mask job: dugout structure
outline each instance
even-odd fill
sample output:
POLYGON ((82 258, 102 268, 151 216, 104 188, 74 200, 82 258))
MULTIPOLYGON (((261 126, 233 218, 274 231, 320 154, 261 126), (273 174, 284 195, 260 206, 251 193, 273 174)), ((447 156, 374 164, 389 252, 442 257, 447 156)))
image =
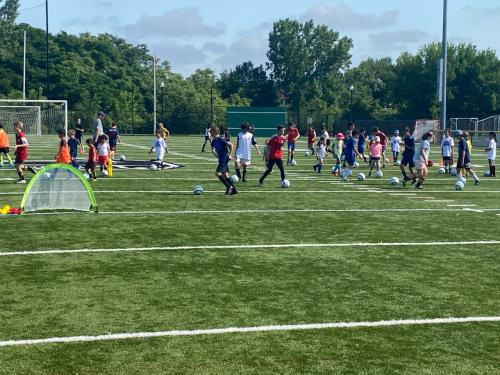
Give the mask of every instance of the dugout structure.
POLYGON ((256 136, 261 137, 269 137, 276 133, 276 127, 280 124, 285 126, 286 118, 286 111, 284 108, 274 107, 228 107, 227 112, 227 127, 230 132, 231 136, 236 136, 240 131, 240 125, 245 122, 248 122, 254 126, 256 136))

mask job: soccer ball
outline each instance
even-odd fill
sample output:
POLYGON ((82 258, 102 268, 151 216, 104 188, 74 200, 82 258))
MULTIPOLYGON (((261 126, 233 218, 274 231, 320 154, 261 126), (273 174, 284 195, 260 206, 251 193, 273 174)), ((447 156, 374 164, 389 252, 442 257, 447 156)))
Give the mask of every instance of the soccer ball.
POLYGON ((292 160, 290 164, 295 166, 296 164, 297 166, 297 161, 296 160, 292 160))
POLYGON ((465 185, 462 181, 458 180, 457 182, 456 180, 455 186, 455 190, 460 191, 463 189, 464 189, 465 185))
POLYGON ((311 152, 308 150, 309 151, 305 151, 305 156, 307 157, 311 156, 311 152))
POLYGON ((158 166, 155 164, 151 164, 149 168, 151 171, 156 171, 158 170, 158 166))
POLYGON ((377 178, 381 178, 383 177, 383 173, 382 171, 378 171, 375 173, 375 177, 377 178))
POLYGON ((230 180, 234 183, 238 183, 239 181, 239 179, 237 175, 232 175, 230 178, 230 180))
POLYGON ((392 177, 390 180, 390 184, 394 186, 399 184, 400 182, 398 177, 392 177))
POLYGON ((359 168, 359 166, 360 166, 358 162, 356 161, 353 166, 353 168, 359 168))
POLYGON ((121 161, 126 161, 126 156, 125 155, 121 155, 119 159, 121 161))
POLYGON ((202 195, 204 192, 203 187, 200 185, 196 185, 193 189, 193 194, 196 195, 202 195))
POLYGON ((467 182, 467 180, 463 177, 461 177, 457 180, 460 181, 465 185, 467 182))
POLYGON ((45 172, 42 177, 44 178, 42 179, 47 179, 47 180, 52 178, 52 177, 51 173, 47 172, 45 172))
POLYGON ((450 175, 455 177, 456 175, 457 177, 457 170, 453 168, 453 169, 450 170, 450 175))
POLYGON ((363 173, 359 173, 357 176, 357 180, 360 181, 364 181, 366 177, 363 173))
POLYGON ((490 177, 490 172, 485 170, 483 173, 483 176, 486 177, 490 177))
POLYGON ((438 169, 438 173, 440 174, 444 174, 446 173, 446 169, 443 167, 442 167, 438 169))
POLYGON ((284 179, 281 183, 281 187, 284 188, 289 188, 290 186, 290 181, 285 179, 285 181, 284 179))
POLYGON ((103 170, 100 175, 102 177, 107 177, 108 175, 108 174, 107 170, 103 170))
POLYGON ((399 160, 398 159, 395 163, 396 166, 400 166, 401 165, 401 161, 399 160))
POLYGON ((88 173, 84 173, 84 177, 88 180, 90 180, 90 175, 88 173))

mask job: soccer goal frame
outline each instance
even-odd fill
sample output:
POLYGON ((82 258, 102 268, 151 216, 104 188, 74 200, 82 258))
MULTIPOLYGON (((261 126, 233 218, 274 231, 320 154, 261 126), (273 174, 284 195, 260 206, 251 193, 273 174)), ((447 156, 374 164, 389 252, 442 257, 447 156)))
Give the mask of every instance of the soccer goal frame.
POLYGON ((453 130, 459 130, 478 131, 479 118, 474 118, 470 117, 472 118, 450 118, 450 128, 453 130), (473 128, 471 128, 467 125, 473 124, 473 128), (464 126, 460 126, 461 123, 465 125, 465 128, 462 127, 464 126))
POLYGON ((41 122, 41 107, 39 106, 16 106, 14 105, 10 106, 0 105, 0 110, 3 109, 16 109, 20 108, 35 109, 37 113, 36 128, 36 135, 41 137, 42 133, 41 122))

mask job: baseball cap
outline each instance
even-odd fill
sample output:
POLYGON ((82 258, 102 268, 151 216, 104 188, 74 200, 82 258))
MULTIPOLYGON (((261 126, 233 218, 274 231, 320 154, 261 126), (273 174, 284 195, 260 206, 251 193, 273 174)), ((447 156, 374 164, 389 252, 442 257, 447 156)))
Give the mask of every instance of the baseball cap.
POLYGON ((106 116, 104 112, 100 111, 96 114, 99 116, 106 116))

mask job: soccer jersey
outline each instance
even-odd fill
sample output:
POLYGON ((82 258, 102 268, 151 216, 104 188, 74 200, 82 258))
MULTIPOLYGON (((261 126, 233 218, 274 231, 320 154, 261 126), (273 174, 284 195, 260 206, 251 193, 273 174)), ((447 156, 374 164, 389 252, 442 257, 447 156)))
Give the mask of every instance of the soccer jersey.
POLYGON ((75 138, 80 139, 81 139, 83 131, 82 131, 80 126, 82 125, 77 125, 77 128, 75 130, 75 138))
POLYGON ((318 146, 317 151, 317 155, 318 159, 324 159, 326 156, 326 145, 320 143, 318 146))
POLYGON ((355 144, 355 139, 351 137, 350 137, 346 140, 345 145, 345 157, 347 161, 351 161, 354 160, 355 156, 354 150, 355 144))
POLYGON ((98 155, 101 156, 108 156, 109 154, 109 145, 106 143, 99 143, 97 147, 98 155))
POLYGON ((154 149, 157 161, 158 160, 163 160, 165 154, 165 150, 167 146, 165 140, 162 138, 157 138, 153 141, 152 146, 153 150, 154 149))
POLYGON ((359 152, 363 152, 364 151, 366 139, 364 135, 362 134, 359 135, 358 144, 358 150, 359 152))
POLYGON ((414 161, 418 161, 423 162, 428 159, 430 150, 430 145, 429 141, 425 140, 423 140, 420 144, 418 152, 414 156, 414 161))
POLYGON ((296 127, 291 127, 287 129, 287 138, 289 143, 293 143, 298 136, 299 134, 299 132, 296 127))
POLYGON ((8 135, 4 130, 0 130, 0 148, 5 148, 9 147, 9 140, 8 135))
POLYGON ((495 160, 496 158, 496 143, 494 139, 490 139, 489 143, 488 148, 489 149, 487 155, 488 160, 495 160))
POLYGON ((336 139, 334 145, 334 153, 339 159, 343 151, 344 146, 344 142, 345 141, 336 139))
POLYGON ((241 159, 245 160, 250 161, 252 148, 256 143, 253 134, 249 132, 239 132, 237 140, 237 147, 235 155, 237 159, 241 159))
POLYGON ((97 160, 97 154, 95 146, 91 145, 89 149, 88 158, 88 162, 91 163, 95 163, 97 160))
POLYGON ((112 128, 109 128, 107 134, 109 138, 109 143, 112 144, 116 144, 119 133, 118 128, 114 127, 110 127, 112 128))
POLYGON ((403 152, 403 154, 404 156, 413 158, 413 156, 415 152, 415 142, 414 138, 408 135, 409 136, 405 136, 403 141, 404 141, 405 148, 403 152))
POLYGON ((67 164, 71 162, 70 150, 69 149, 67 141, 65 139, 61 139, 59 149, 59 151, 56 157, 56 161, 59 163, 67 164))
POLYGON ((280 159, 282 158, 282 151, 281 149, 285 142, 286 137, 278 135, 275 135, 269 140, 268 145, 268 158, 269 160, 280 159))
POLYGON ((380 143, 372 143, 370 146, 370 156, 376 158, 380 158, 382 153, 382 144, 380 143))
POLYGON ((22 161, 26 160, 28 153, 28 142, 25 136, 24 132, 21 131, 16 133, 16 145, 20 146, 21 145, 25 145, 25 147, 21 147, 16 149, 16 160, 21 161, 22 161))
POLYGON ((307 135, 308 137, 308 144, 312 144, 314 141, 316 137, 316 132, 313 130, 309 130, 307 135))
POLYGON ((463 155, 463 162, 466 163, 470 163, 470 157, 468 145, 466 140, 462 138, 459 142, 458 145, 459 162, 461 165, 462 157, 463 155))
POLYGON ((454 147, 454 142, 452 137, 445 137, 443 140, 441 145, 442 149, 442 156, 445 157, 451 157, 452 155, 452 147, 454 147))
POLYGON ((399 154, 400 150, 401 138, 398 136, 393 136, 391 140, 391 148, 393 152, 398 152, 399 154))
POLYGON ((68 144, 70 151, 70 153, 71 157, 76 158, 78 153, 78 149, 79 143, 77 139, 75 138, 71 138, 68 140, 68 144))
POLYGON ((98 118, 97 120, 96 118, 94 129, 94 137, 96 138, 104 134, 102 120, 98 118))

